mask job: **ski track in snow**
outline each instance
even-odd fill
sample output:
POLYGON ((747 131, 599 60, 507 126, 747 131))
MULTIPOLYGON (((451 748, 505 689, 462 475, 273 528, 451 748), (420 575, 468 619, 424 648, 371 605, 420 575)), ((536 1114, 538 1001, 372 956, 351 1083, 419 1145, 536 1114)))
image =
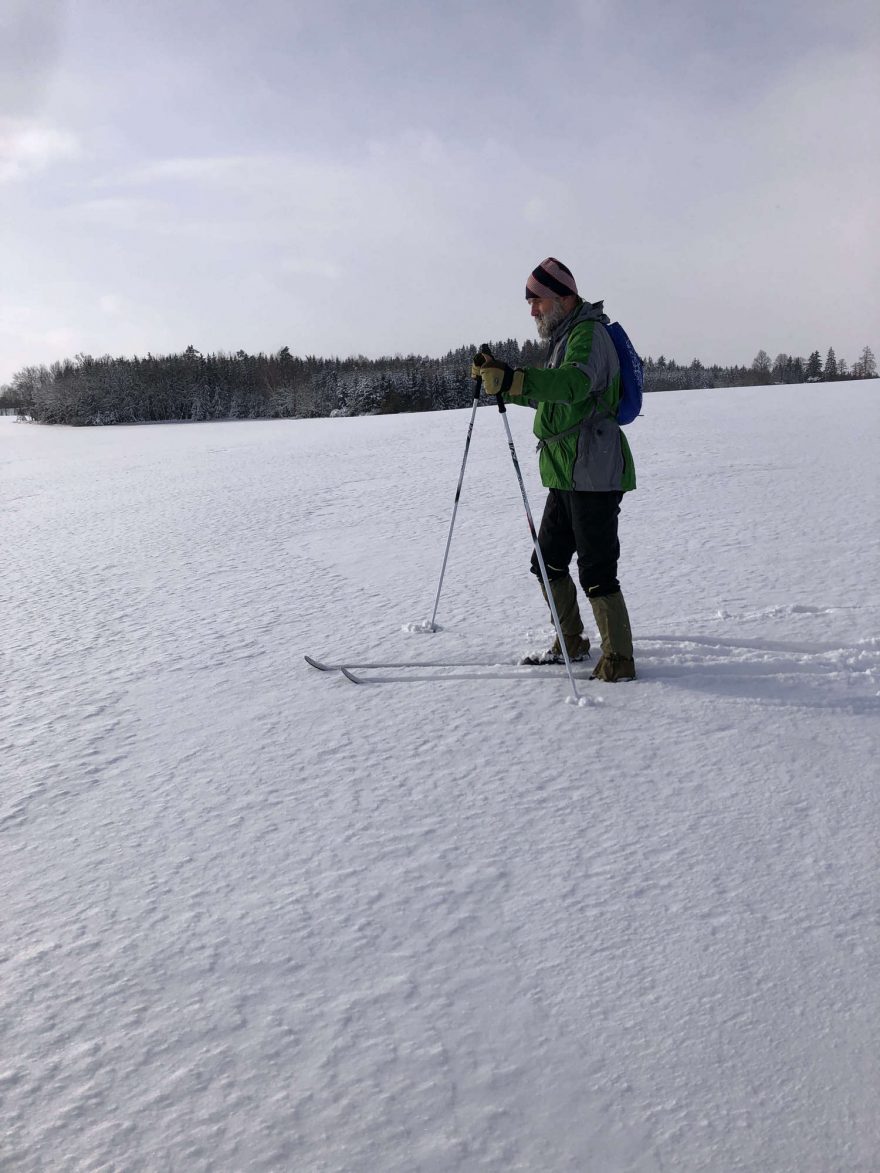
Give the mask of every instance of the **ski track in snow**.
MULTIPOLYGON (((3 694, 0 715, 0 1169, 16 1170, 540 1171, 865 1171, 877 1169, 880 1074, 876 765, 880 685, 875 392, 871 383, 846 385, 846 414, 824 386, 656 394, 631 432, 641 487, 623 503, 621 572, 635 630, 639 681, 614 687, 578 679, 588 707, 566 707, 567 679, 485 679, 486 668, 363 670, 371 688, 305 666, 303 653, 334 661, 473 660, 502 665, 552 636, 528 567, 529 537, 505 438, 493 411, 478 414, 435 634, 400 630, 431 615, 469 411, 398 417, 75 430, 38 428, 1 418, 3 694)), ((542 507, 526 411, 509 412, 534 513, 542 507)))

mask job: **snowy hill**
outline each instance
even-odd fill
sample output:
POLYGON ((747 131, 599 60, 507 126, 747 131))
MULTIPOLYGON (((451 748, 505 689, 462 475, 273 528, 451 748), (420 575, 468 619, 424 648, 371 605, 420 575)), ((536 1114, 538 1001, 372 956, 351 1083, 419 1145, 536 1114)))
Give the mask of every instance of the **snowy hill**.
MULTIPOLYGON (((639 681, 615 686, 581 682, 588 706, 570 707, 563 675, 506 667, 551 634, 529 566, 530 540, 501 422, 491 408, 478 413, 438 618, 443 631, 425 636, 401 630, 431 614, 470 412, 372 418, 55 430, 0 419, 3 550, 3 706, 0 715, 0 1168, 10 1170, 292 1170, 301 1173, 732 1171, 876 1170, 880 1143, 877 755, 880 681, 876 383, 654 394, 630 432, 640 485, 623 503, 621 576, 632 616, 639 681), (487 667, 364 670, 365 687, 307 667, 304 653, 335 661, 468 660, 487 667)), ((535 515, 542 508, 527 410, 509 412, 535 515)))

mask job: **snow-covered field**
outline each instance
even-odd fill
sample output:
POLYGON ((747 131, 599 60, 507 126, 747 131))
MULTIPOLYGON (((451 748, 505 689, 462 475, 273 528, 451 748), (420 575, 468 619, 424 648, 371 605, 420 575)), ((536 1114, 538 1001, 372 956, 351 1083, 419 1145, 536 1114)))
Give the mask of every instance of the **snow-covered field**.
MULTIPOLYGON (((3 692, 0 731, 0 1159, 1 1170, 292 1171, 299 1173, 734 1171, 817 1173, 880 1169, 880 821, 876 796, 880 685, 877 438, 878 383, 654 394, 630 431, 641 487, 623 503, 621 575, 634 624, 639 681, 615 686, 578 681, 589 705, 565 705, 570 688, 556 669, 490 671, 551 637, 538 589, 527 569, 531 543, 502 425, 492 408, 478 413, 435 635, 405 633, 432 610, 470 411, 378 418, 56 430, 0 419, 3 692), (364 670, 381 681, 361 687, 305 666, 303 654, 350 661, 473 660, 488 667, 364 670)), ((509 413, 535 514, 542 508, 527 410, 509 413)))

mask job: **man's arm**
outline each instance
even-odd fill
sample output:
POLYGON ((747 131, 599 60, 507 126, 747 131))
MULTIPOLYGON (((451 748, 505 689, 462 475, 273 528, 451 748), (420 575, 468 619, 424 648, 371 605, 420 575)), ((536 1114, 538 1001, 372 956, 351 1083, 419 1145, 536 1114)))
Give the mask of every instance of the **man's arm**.
POLYGON ((619 363, 613 343, 604 328, 597 322, 589 321, 576 325, 569 337, 563 362, 559 368, 550 370, 528 369, 524 383, 523 395, 537 402, 560 402, 612 417, 616 414, 620 391, 619 363))

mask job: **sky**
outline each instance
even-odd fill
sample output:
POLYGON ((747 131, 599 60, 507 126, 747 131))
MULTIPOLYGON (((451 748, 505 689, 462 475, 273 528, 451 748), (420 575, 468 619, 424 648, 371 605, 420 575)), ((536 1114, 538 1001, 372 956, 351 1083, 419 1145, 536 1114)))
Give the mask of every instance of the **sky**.
POLYGON ((699 0, 432 1, 296 0, 151 0, 0 0, 0 383, 22 367, 76 355, 275 350, 320 355, 440 354, 487 339, 534 337, 523 288, 530 269, 551 254, 571 267, 583 295, 623 322, 643 356, 749 364, 759 349, 803 355, 830 347, 851 363, 866 344, 879 349, 880 11, 872 0, 715 4, 699 0))

